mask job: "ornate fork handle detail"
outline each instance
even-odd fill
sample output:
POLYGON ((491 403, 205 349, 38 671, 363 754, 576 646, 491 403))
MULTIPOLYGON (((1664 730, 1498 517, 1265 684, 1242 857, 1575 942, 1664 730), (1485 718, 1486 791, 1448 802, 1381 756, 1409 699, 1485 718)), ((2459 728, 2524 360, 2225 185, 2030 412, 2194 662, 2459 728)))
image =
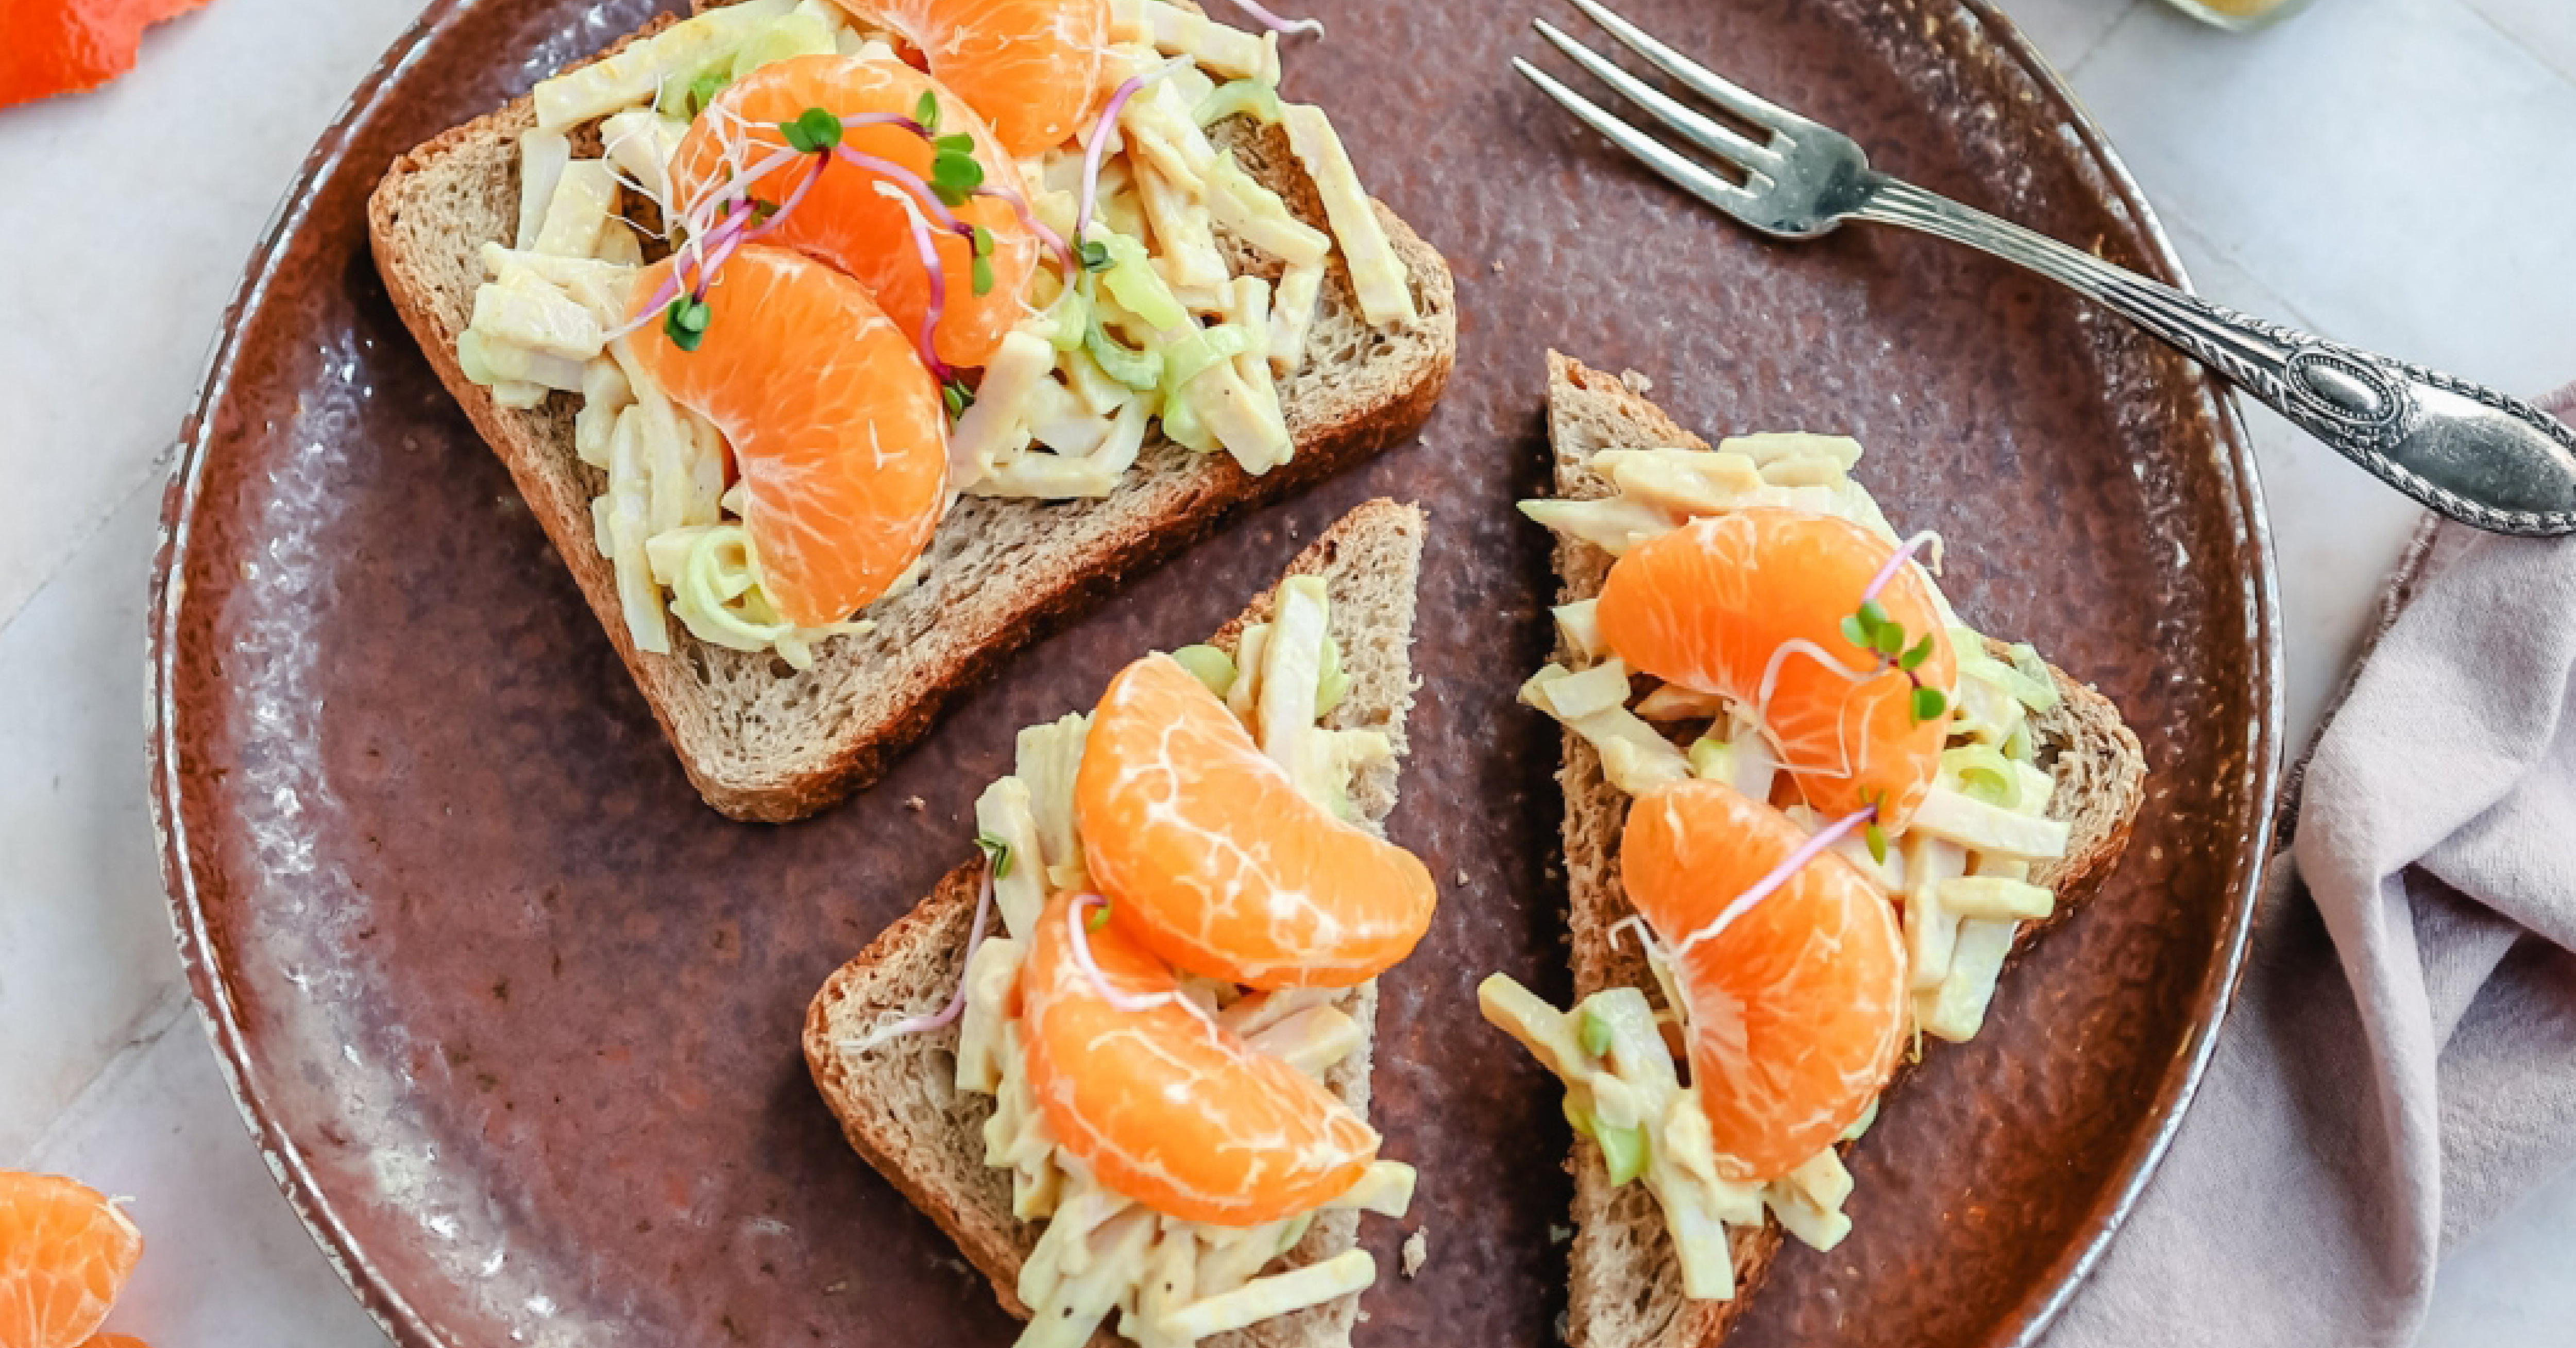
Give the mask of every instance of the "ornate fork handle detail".
POLYGON ((2034 270, 2110 307, 2206 366, 2425 506, 2490 531, 2539 536, 2576 533, 2576 431, 2527 402, 2479 385, 2217 306, 2102 261, 2080 250, 1900 181, 1872 172, 1852 216, 1929 232, 2034 270))

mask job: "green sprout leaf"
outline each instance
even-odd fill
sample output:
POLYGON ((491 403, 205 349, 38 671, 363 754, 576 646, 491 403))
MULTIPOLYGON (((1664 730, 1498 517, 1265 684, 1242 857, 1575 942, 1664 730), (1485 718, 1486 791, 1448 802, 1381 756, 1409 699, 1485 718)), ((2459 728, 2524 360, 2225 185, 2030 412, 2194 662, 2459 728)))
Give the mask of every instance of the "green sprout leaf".
POLYGON ((711 308, 704 299, 682 294, 666 309, 663 326, 666 337, 682 352, 693 352, 698 349, 711 320, 711 308))
POLYGON ((1941 716, 1948 707, 1947 698, 1939 689, 1930 687, 1918 687, 1913 692, 1910 708, 1913 720, 1918 723, 1929 721, 1941 716))
POLYGON ((1879 627, 1873 634, 1872 648, 1882 657, 1895 657, 1905 649, 1905 633, 1900 625, 1890 622, 1879 627))
POLYGON ((941 386, 943 400, 952 419, 962 416, 967 409, 974 404, 974 392, 960 381, 952 379, 941 386))
POLYGON ((1086 271, 1097 273, 1106 271, 1114 265, 1114 260, 1106 244, 1097 240, 1085 240, 1078 244, 1075 250, 1079 261, 1086 271))
POLYGON ((1109 922, 1111 915, 1111 907, 1106 900, 1085 919, 1085 931, 1090 932, 1097 932, 1109 922))
POLYGON ((753 224, 765 223, 781 209, 779 203, 755 197, 751 201, 753 212, 753 224))
POLYGON ((927 133, 936 134, 940 113, 935 91, 924 89, 914 109, 914 119, 927 133))
POLYGON ((980 226, 973 226, 971 232, 972 254, 979 258, 992 256, 995 248, 995 240, 990 231, 980 226))
POLYGON ((1595 1058, 1605 1058, 1614 1040, 1613 1028, 1608 1020, 1586 1007, 1578 1020, 1580 1042, 1584 1052, 1595 1058))
POLYGON ((1874 599, 1862 603, 1858 611, 1858 616, 1867 630, 1873 633, 1888 625, 1891 620, 1883 608, 1874 599))
POLYGON ((997 881, 1009 878, 1014 854, 1009 844, 988 834, 978 833, 974 842, 990 859, 993 877, 997 881))
POLYGON ((1864 827, 1864 839, 1870 855, 1875 863, 1883 866, 1887 863, 1889 850, 1889 840, 1883 828, 1874 821, 1864 827))
POLYGON ((952 208, 962 206, 975 189, 982 185, 985 175, 981 164, 969 154, 942 147, 934 157, 930 185, 943 202, 952 208))
POLYGON ((935 137, 932 142, 936 150, 971 156, 975 147, 973 138, 970 134, 961 132, 949 135, 935 137))
POLYGON ((989 257, 977 256, 972 261, 971 272, 972 293, 978 297, 983 297, 991 292, 995 284, 994 272, 989 257))
POLYGON ((1866 650, 1872 646, 1871 631, 1860 614, 1856 613, 1845 617, 1842 621, 1840 630, 1845 640, 1853 646, 1866 650))
POLYGON ((1897 661, 1900 670, 1911 672, 1921 665, 1932 654, 1934 647, 1934 637, 1928 633, 1915 646, 1905 652, 1897 661))
POLYGON ((843 128, 839 118, 820 106, 810 106, 792 120, 780 124, 781 133, 789 147, 800 153, 818 153, 831 151, 841 143, 843 128))

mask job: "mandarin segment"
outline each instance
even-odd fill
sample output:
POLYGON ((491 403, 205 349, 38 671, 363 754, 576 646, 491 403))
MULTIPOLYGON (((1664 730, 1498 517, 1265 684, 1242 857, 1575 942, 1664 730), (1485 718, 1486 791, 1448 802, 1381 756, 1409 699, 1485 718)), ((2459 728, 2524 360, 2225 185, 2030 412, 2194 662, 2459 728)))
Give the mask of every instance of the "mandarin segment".
MULTIPOLYGON (((996 135, 959 95, 896 60, 812 54, 762 66, 730 84, 694 122, 673 156, 672 182, 678 202, 694 203, 787 146, 780 126, 817 106, 840 118, 875 114, 910 118, 928 92, 940 110, 939 132, 971 136, 989 189, 1029 199, 1012 159, 995 152, 996 135)), ((907 335, 918 333, 932 293, 905 206, 885 193, 891 181, 857 163, 835 159, 763 241, 813 256, 860 282, 907 335)), ((945 363, 980 368, 1012 327, 1026 316, 1025 296, 1042 256, 1041 245, 1009 200, 981 195, 954 209, 958 219, 992 235, 991 288, 980 297, 974 293, 971 243, 949 231, 933 230, 943 276, 944 312, 934 332, 934 348, 945 363)), ((917 134, 896 125, 869 125, 845 130, 840 148, 892 163, 927 180, 933 168, 934 149, 917 134)), ((746 183, 741 190, 757 199, 783 203, 816 167, 814 155, 804 155, 746 183)))
MULTIPOLYGON (((743 518, 765 589, 786 621, 811 628, 839 622, 884 593, 926 547, 945 507, 947 421, 939 392, 905 336, 854 280, 786 249, 745 244, 718 270, 705 295, 712 315, 698 348, 682 352, 656 322, 628 337, 638 361, 672 400, 707 418, 723 434, 741 474, 743 518)), ((672 264, 647 268, 635 282, 638 303, 659 291, 672 264)))
POLYGON ((10 1348, 76 1348, 98 1330, 141 1255, 142 1235, 109 1199, 95 1190, 63 1177, 0 1171, 0 1344, 10 1348))
POLYGON ((1802 845, 1808 836, 1784 815, 1718 781, 1692 780, 1656 789, 1634 802, 1625 826, 1619 859, 1628 897, 1671 953, 1689 1017, 1689 1061, 1725 1179, 1751 1181, 1775 1179, 1828 1147, 1857 1119, 1886 1083, 1902 1041, 1906 967, 1893 907, 1841 856, 1828 852, 1811 859, 1781 886, 1723 922, 1720 915, 1802 845))
POLYGON ((1091 880, 1113 900, 1114 924, 1179 968, 1257 988, 1356 986, 1405 957, 1428 928, 1437 893, 1426 867, 1409 852, 1344 821, 1306 795, 1207 687, 1169 655, 1155 654, 1129 665, 1113 680, 1093 716, 1075 786, 1076 813, 1091 880))
POLYGON ((0 34, 0 107, 95 88, 133 67, 145 28, 200 7, 206 0, 11 0, 0 8, 0 34))
POLYGON ((922 54, 930 72, 991 122, 1007 155, 1027 158, 1062 144, 1085 127, 1099 101, 1110 23, 1109 0, 837 0, 862 25, 892 30, 922 54))
POLYGON ((1113 923, 1082 936, 1099 976, 1081 966, 1073 925, 1086 917, 1068 891, 1051 899, 1031 940, 1020 983, 1029 1081, 1048 1124, 1062 1148, 1087 1165, 1105 1188, 1181 1220, 1236 1226, 1258 1225, 1311 1210, 1355 1185, 1377 1153, 1378 1136, 1350 1107, 1283 1060, 1255 1050, 1181 999, 1174 971, 1113 923))
MULTIPOLYGON (((1721 695, 1756 709, 1803 799, 1822 814, 1837 818, 1876 802, 1883 828, 1901 830, 1936 778, 1948 718, 1914 719, 1911 680, 1851 643, 1840 629, 1897 547, 1860 526, 1834 516, 1760 507, 1698 519, 1632 549, 1613 565, 1598 602, 1601 637, 1631 668, 1699 692, 1721 695)), ((1919 566, 1901 567, 1876 601, 1912 642, 1929 635, 1934 647, 1913 674, 1948 697, 1955 688, 1955 658, 1941 608, 1919 566)))

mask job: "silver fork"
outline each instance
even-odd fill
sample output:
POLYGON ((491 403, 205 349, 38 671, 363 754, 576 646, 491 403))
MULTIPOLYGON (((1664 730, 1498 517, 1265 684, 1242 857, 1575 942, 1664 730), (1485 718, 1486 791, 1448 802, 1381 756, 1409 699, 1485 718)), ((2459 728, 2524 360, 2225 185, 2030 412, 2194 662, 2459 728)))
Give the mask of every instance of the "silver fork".
POLYGON ((2479 385, 2217 306, 2039 234, 1871 169, 1861 148, 1849 138, 1720 78, 1593 0, 1570 0, 1611 35, 1708 104, 1768 133, 1757 140, 1693 108, 1538 19, 1536 30, 1577 64, 1685 140, 1742 174, 1740 184, 1621 120, 1523 59, 1513 67, 1596 131, 1699 199, 1765 233, 1792 239, 1819 238, 1849 219, 1900 225, 1973 247, 2046 276, 2106 306, 2198 361, 2414 499, 2445 516, 2490 532, 2553 536, 2576 532, 2576 432, 2522 400, 2479 385))

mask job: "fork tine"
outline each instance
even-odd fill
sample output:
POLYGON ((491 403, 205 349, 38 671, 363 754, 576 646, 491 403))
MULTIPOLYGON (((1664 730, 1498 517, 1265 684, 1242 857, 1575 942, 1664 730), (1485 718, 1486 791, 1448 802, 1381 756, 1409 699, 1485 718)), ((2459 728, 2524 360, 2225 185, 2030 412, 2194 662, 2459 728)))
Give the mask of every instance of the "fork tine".
POLYGON ((1685 105, 1575 41, 1542 18, 1532 21, 1538 32, 1587 71, 1702 148, 1756 170, 1776 170, 1780 155, 1685 105))
POLYGON ((1512 59, 1513 68, 1589 126, 1669 180, 1709 204, 1740 218, 1754 200, 1753 195, 1607 112, 1522 58, 1512 59))
POLYGON ((1595 0, 1571 0, 1580 9, 1614 37, 1696 93, 1732 113, 1778 131, 1789 132, 1811 125, 1805 118, 1780 107, 1727 80, 1670 48, 1595 0))

